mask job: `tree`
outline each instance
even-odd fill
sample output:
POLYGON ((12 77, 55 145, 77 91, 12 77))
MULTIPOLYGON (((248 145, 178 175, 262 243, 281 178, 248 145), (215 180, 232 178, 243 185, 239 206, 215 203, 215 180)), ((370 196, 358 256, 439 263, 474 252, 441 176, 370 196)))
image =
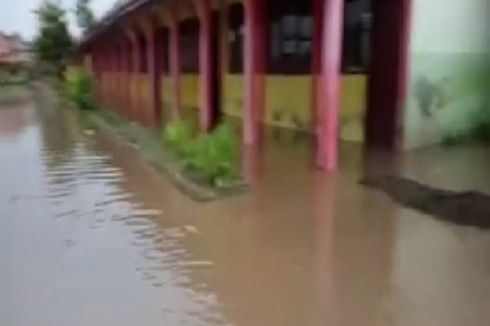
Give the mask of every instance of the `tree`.
POLYGON ((66 12, 59 3, 52 0, 44 0, 41 4, 38 9, 34 11, 37 16, 38 22, 38 32, 34 42, 33 47, 39 61, 44 64, 47 64, 50 68, 55 69, 59 75, 63 70, 66 65, 73 43, 71 36, 68 29, 66 17, 66 12))
POLYGON ((87 33, 87 31, 91 29, 95 24, 95 17, 89 5, 91 0, 77 0, 75 11, 76 18, 78 26, 79 26, 83 33, 87 33))

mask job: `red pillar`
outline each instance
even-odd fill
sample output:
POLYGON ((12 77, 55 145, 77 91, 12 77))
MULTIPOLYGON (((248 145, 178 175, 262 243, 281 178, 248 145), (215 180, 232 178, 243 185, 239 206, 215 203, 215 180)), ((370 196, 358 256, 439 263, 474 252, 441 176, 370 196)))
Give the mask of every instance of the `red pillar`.
POLYGON ((179 30, 177 21, 175 17, 171 17, 171 21, 169 31, 170 65, 170 71, 172 82, 173 101, 172 106, 172 119, 178 119, 180 114, 180 58, 179 35, 179 30))
POLYGON ((110 54, 110 50, 109 45, 106 44, 103 51, 104 57, 104 73, 105 71, 104 78, 104 109, 108 109, 110 107, 111 101, 111 89, 110 80, 109 76, 110 76, 111 65, 110 54))
POLYGON ((111 56, 110 45, 106 44, 104 51, 105 73, 105 82, 104 80, 105 86, 105 109, 109 108, 111 104, 111 85, 110 81, 111 65, 111 56))
POLYGON ((123 116, 130 121, 131 117, 131 72, 132 68, 131 51, 131 47, 130 40, 126 34, 123 40, 122 51, 122 69, 123 73, 121 85, 121 107, 123 111, 123 116))
POLYGON ((91 49, 93 64, 93 71, 94 85, 94 89, 95 95, 97 102, 100 101, 100 78, 99 80, 100 74, 100 69, 99 54, 97 46, 97 44, 93 44, 91 49))
POLYGON ((145 32, 147 47, 148 78, 149 80, 149 102, 150 110, 148 120, 149 125, 153 127, 159 127, 161 122, 161 80, 162 60, 160 50, 162 48, 161 43, 161 39, 158 34, 158 26, 157 22, 152 21, 151 24, 145 32))
POLYGON ((113 41, 111 45, 111 82, 112 86, 111 88, 112 96, 111 94, 112 108, 113 110, 117 110, 118 102, 118 98, 117 94, 118 84, 117 74, 118 68, 118 56, 117 49, 118 45, 116 41, 113 41))
POLYGON ((336 170, 338 163, 338 113, 339 107, 341 74, 340 70, 342 46, 343 16, 343 0, 325 0, 322 15, 323 26, 322 49, 321 66, 322 70, 321 84, 319 88, 319 95, 318 104, 320 109, 317 113, 318 125, 318 136, 317 163, 320 168, 328 170, 336 170))
POLYGON ((319 131, 318 114, 322 108, 322 99, 320 95, 322 93, 321 89, 322 83, 322 70, 323 29, 324 24, 323 17, 324 6, 325 0, 313 0, 313 26, 312 49, 312 62, 311 69, 312 79, 311 98, 312 98, 310 111, 311 121, 311 129, 312 129, 316 140, 315 142, 316 150, 318 149, 319 145, 318 141, 320 132, 319 131))
POLYGON ((112 109, 114 104, 114 78, 113 80, 114 74, 113 76, 114 70, 114 61, 113 57, 114 51, 112 42, 110 42, 107 47, 107 72, 108 96, 108 106, 111 110, 112 109))
POLYGON ((264 29, 265 21, 264 4, 262 0, 244 0, 245 24, 244 59, 244 71, 245 75, 244 96, 243 129, 244 144, 251 145, 258 143, 260 136, 260 126, 264 103, 264 85, 265 57, 266 53, 265 46, 265 33, 264 29))
POLYGON ((116 58, 116 71, 117 75, 116 90, 116 98, 117 108, 118 114, 123 115, 123 109, 124 101, 123 103, 124 76, 123 78, 124 70, 124 41, 120 38, 117 43, 116 54, 115 52, 116 58))
POLYGON ((213 30, 211 13, 209 0, 195 0, 194 3, 195 3, 200 24, 199 45, 200 84, 199 88, 200 92, 200 109, 199 113, 200 127, 202 131, 208 131, 212 128, 213 104, 217 99, 213 99, 214 90, 213 75, 215 72, 212 68, 212 34, 213 30))
POLYGON ((101 67, 100 76, 100 97, 102 108, 105 108, 107 96, 106 89, 107 91, 106 82, 107 61, 106 58, 106 50, 104 45, 101 45, 100 54, 100 65, 101 63, 100 69, 101 67))
POLYGON ((409 32, 411 9, 411 0, 378 0, 373 3, 374 18, 372 30, 371 59, 371 69, 368 87, 368 104, 365 133, 367 146, 390 150, 397 150, 402 146, 403 127, 403 109, 406 99, 409 32))
POLYGON ((140 105, 139 97, 140 97, 138 84, 137 82, 140 71, 140 53, 139 49, 138 40, 134 32, 130 32, 129 36, 130 46, 131 59, 130 65, 131 67, 129 77, 128 75, 130 86, 130 105, 129 116, 131 120, 140 120, 139 111, 140 111, 138 106, 140 105))

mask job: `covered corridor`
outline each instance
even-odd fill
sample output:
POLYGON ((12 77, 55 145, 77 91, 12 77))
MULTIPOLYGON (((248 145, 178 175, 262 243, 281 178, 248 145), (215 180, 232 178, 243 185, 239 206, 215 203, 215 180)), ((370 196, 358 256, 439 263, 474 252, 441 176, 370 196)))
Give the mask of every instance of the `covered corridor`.
POLYGON ((192 117, 202 132, 210 131, 223 116, 239 118, 243 145, 252 146, 262 142, 264 125, 311 133, 316 165, 322 169, 335 170, 338 166, 338 143, 340 139, 397 151, 401 140, 403 124, 401 112, 405 98, 409 10, 409 0, 388 1, 346 0, 277 1, 273 0, 213 1, 208 0, 164 1, 133 0, 124 2, 109 13, 80 44, 86 63, 96 75, 98 97, 104 108, 111 108, 127 118, 149 127, 160 128, 167 120, 192 117))

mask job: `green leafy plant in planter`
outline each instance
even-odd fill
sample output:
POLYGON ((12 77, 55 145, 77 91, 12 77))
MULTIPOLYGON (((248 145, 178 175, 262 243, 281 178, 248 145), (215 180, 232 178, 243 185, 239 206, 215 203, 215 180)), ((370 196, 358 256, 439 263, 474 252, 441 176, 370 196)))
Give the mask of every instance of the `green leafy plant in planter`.
POLYGON ((195 172, 207 182, 217 187, 223 187, 231 184, 237 180, 236 170, 237 150, 237 143, 235 134, 229 126, 223 124, 218 127, 210 134, 200 136, 193 144, 189 153, 185 160, 185 165, 186 169, 195 172))
POLYGON ((188 121, 182 120, 175 120, 177 121, 170 122, 163 131, 161 138, 166 147, 174 153, 180 156, 186 156, 190 151, 194 141, 194 134, 192 126, 188 121))
POLYGON ((162 140, 169 150, 175 154, 181 162, 185 171, 198 181, 218 187, 226 187, 238 180, 235 169, 237 158, 237 142, 235 134, 229 126, 222 124, 209 134, 202 135, 195 137, 192 126, 188 121, 179 120, 171 123, 164 130, 162 136, 162 140))
POLYGON ((95 98, 93 92, 93 85, 92 78, 89 72, 84 69, 79 67, 71 67, 66 70, 65 75, 65 88, 68 99, 72 102, 79 108, 83 110, 94 110, 96 107, 95 98))

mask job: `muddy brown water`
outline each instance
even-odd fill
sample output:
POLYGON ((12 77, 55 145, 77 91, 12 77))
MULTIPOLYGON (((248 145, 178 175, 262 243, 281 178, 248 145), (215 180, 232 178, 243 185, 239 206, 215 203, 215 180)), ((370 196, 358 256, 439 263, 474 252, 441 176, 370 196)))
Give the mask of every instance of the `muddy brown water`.
POLYGON ((393 176, 385 176, 377 179, 363 180, 360 182, 365 186, 381 190, 388 194, 395 202, 406 207, 417 210, 434 218, 458 225, 465 226, 471 226, 483 229, 490 229, 490 196, 478 191, 455 191, 435 188, 412 180, 393 176))
POLYGON ((40 111, 30 102, 0 110, 0 326, 237 325, 334 325, 345 326, 374 325, 453 326, 490 325, 490 233, 474 228, 456 226, 396 205, 385 194, 360 186, 357 181, 368 173, 383 173, 395 169, 406 177, 438 187, 462 191, 472 189, 486 193, 490 192, 489 150, 478 147, 453 150, 437 149, 420 151, 393 162, 382 155, 365 160, 357 146, 344 144, 341 148, 341 170, 337 175, 313 171, 307 146, 286 137, 261 149, 244 151, 244 173, 253 186, 249 193, 210 203, 196 203, 184 196, 139 158, 134 151, 107 135, 87 130, 75 112, 50 108, 40 111))

